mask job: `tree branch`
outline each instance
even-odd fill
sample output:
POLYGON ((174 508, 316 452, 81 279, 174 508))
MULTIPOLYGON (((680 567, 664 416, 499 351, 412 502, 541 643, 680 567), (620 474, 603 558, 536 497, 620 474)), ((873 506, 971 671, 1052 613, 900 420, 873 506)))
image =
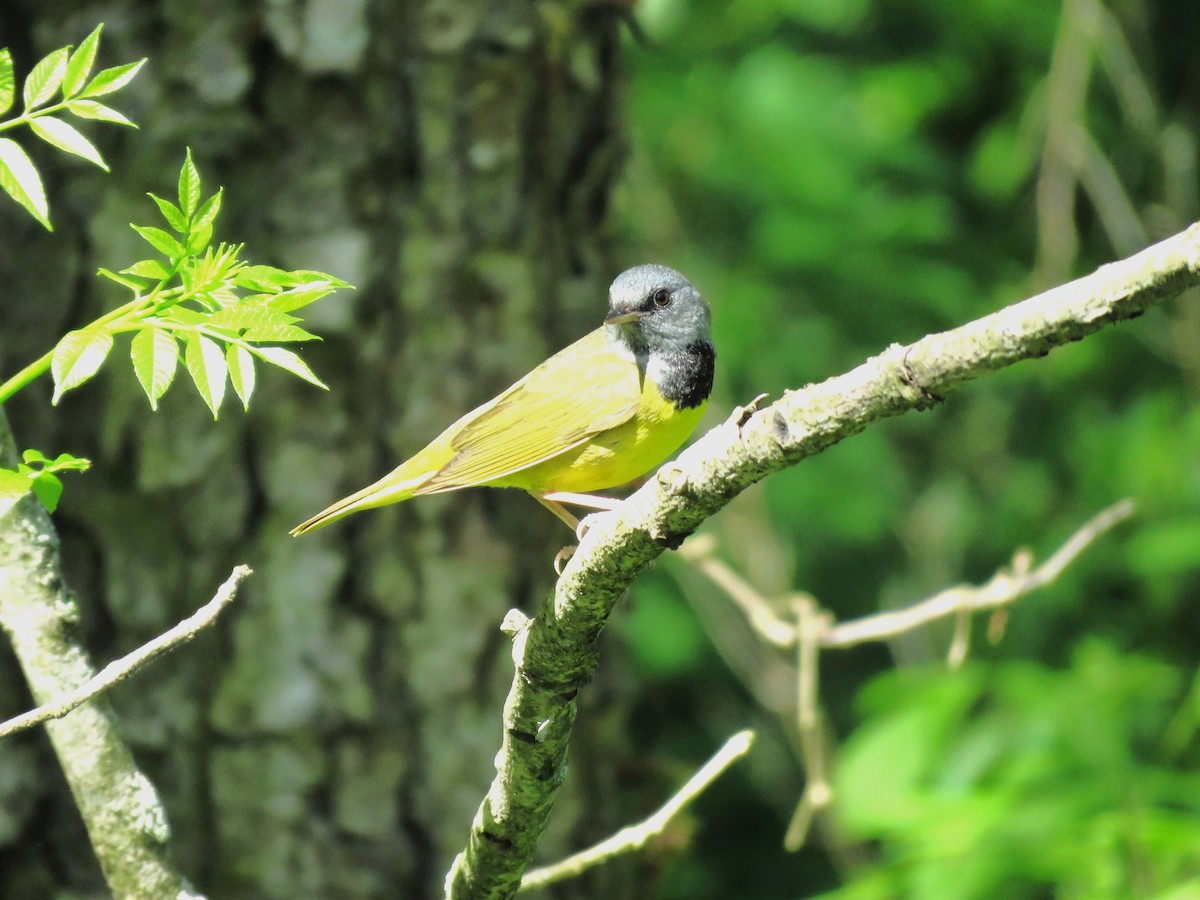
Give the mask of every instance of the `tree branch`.
POLYGON ((818 654, 821 648, 842 648, 872 641, 884 641, 942 619, 953 617, 955 626, 947 663, 955 669, 965 661, 969 646, 971 614, 975 611, 1004 608, 1031 592, 1054 581, 1074 559, 1103 534, 1132 514, 1136 505, 1127 498, 1104 510, 1083 525, 1041 565, 1032 569, 1032 554, 1023 549, 1016 552, 1011 568, 998 570, 983 586, 959 585, 902 609, 873 614, 839 624, 808 595, 793 595, 791 621, 776 615, 767 599, 713 555, 714 540, 696 540, 683 549, 682 555, 726 592, 761 640, 780 648, 797 648, 796 731, 800 739, 799 753, 808 779, 785 835, 784 848, 793 852, 802 848, 814 820, 830 806, 835 796, 828 775, 826 735, 820 706, 818 654))
POLYGON ((1081 527, 1048 560, 1031 570, 1032 558, 1027 550, 1016 552, 1011 569, 997 571, 987 583, 979 586, 963 585, 950 588, 916 604, 901 609, 878 613, 832 626, 820 636, 823 647, 847 647, 871 641, 885 640, 945 617, 1008 605, 1025 595, 1055 580, 1070 563, 1097 538, 1133 514, 1135 506, 1132 500, 1125 499, 1099 513, 1081 527))
POLYGON ((592 517, 590 528, 536 619, 517 629, 514 640, 515 677, 504 710, 504 730, 495 778, 476 815, 465 849, 458 855, 447 877, 447 894, 453 898, 511 897, 544 829, 564 772, 565 753, 576 711, 575 696, 597 667, 599 636, 616 601, 641 571, 666 549, 672 548, 749 485, 823 450, 880 419, 935 405, 951 390, 982 375, 1046 353, 1124 319, 1138 316, 1157 300, 1200 282, 1200 224, 1125 260, 953 330, 929 336, 907 346, 895 344, 849 373, 788 393, 764 410, 741 410, 664 467, 617 510, 592 517))
MULTIPOLYGON (((47 731, 87 829, 94 852, 114 897, 199 897, 174 866, 169 853, 170 831, 163 806, 152 783, 137 767, 102 699, 76 709, 64 718, 47 722, 47 731)), ((63 583, 58 554, 58 538, 43 507, 30 495, 0 517, 0 625, 8 635, 36 702, 48 702, 69 692, 95 675, 95 669, 78 637, 78 607, 63 583)), ((0 464, 12 465, 17 455, 7 420, 0 409, 0 464)))
POLYGON ((241 582, 253 572, 247 565, 238 565, 219 588, 212 599, 190 616, 168 630, 115 661, 108 664, 92 678, 56 700, 0 723, 0 739, 50 720, 60 718, 125 679, 144 666, 183 643, 189 642, 205 629, 212 625, 220 614, 234 599, 241 582))
POLYGON ((753 745, 755 734, 752 730, 744 730, 734 735, 657 811, 639 824, 625 827, 600 843, 556 863, 528 872, 522 879, 520 888, 522 892, 548 886, 553 883, 580 875, 585 871, 618 855, 640 849, 653 838, 663 833, 670 821, 684 809, 731 765, 747 753, 753 745))

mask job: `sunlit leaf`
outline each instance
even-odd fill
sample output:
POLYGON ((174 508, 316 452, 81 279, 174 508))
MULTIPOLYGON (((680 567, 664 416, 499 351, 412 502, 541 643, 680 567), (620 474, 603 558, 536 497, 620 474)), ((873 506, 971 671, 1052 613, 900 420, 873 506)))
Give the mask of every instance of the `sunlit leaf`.
POLYGON ((106 268, 102 267, 98 269, 97 274, 125 287, 135 292, 140 292, 150 286, 147 280, 125 277, 106 268))
POLYGON ((315 375, 307 364, 295 353, 283 347, 252 347, 253 353, 271 364, 284 369, 310 383, 327 390, 328 386, 315 375))
POLYGON ((187 339, 185 353, 185 364, 199 392, 216 419, 225 393, 227 369, 224 355, 216 341, 202 335, 192 334, 187 339))
POLYGON ((62 83, 65 74, 69 52, 68 48, 60 48, 50 53, 36 64, 27 78, 23 87, 23 98, 26 111, 34 109, 45 103, 58 89, 62 83))
POLYGON ((67 103, 67 108, 73 114, 81 118, 115 123, 137 128, 137 125, 117 110, 98 101, 92 100, 73 99, 67 103))
POLYGON ((41 472, 32 481, 32 490, 48 512, 54 512, 57 507, 63 491, 63 484, 57 476, 48 472, 41 472))
POLYGON ((202 203, 196 211, 193 222, 195 228, 211 225, 219 213, 221 206, 223 194, 223 187, 202 203))
POLYGON ((171 271, 160 260, 148 259, 139 261, 121 271, 124 274, 149 279, 153 281, 161 281, 169 277, 171 271))
POLYGON ((147 60, 144 58, 136 62, 101 70, 78 95, 81 99, 105 95, 115 92, 123 87, 133 79, 147 60))
POLYGON ((297 288, 282 292, 270 298, 268 302, 271 308, 284 312, 289 312, 306 306, 329 295, 335 289, 328 287, 318 288, 297 288))
POLYGON ((245 340, 255 342, 278 342, 282 343, 315 340, 321 340, 317 336, 296 325, 272 324, 251 326, 245 330, 242 335, 245 340))
POLYGON ((212 238, 213 229, 210 224, 199 226, 194 226, 191 234, 187 240, 187 249, 189 254, 194 256, 204 252, 212 238))
POLYGON ((248 410, 249 402, 255 386, 255 366, 253 357, 247 349, 239 344, 232 343, 227 346, 226 361, 229 370, 230 380, 239 398, 243 404, 244 409, 248 410))
POLYGON ((49 218, 48 206, 43 185, 39 174, 26 153, 14 140, 0 137, 0 187, 28 211, 49 230, 53 230, 49 218))
POLYGON ((158 401, 171 385, 177 369, 178 343, 164 328, 150 327, 138 332, 131 342, 131 357, 135 373, 147 396, 152 410, 157 410, 158 401))
POLYGON ((178 186, 178 193, 179 205, 189 220, 195 212, 199 203, 201 188, 201 178, 193 161, 191 151, 188 147, 185 154, 185 161, 180 172, 178 186))
POLYGON ((213 315, 211 323, 215 325, 230 326, 241 329, 262 326, 280 326, 293 325, 298 319, 285 313, 272 309, 260 302, 243 302, 221 310, 213 315))
POLYGON ((57 148, 86 159, 108 172, 109 168, 94 145, 72 125, 56 117, 47 115, 32 119, 29 124, 36 135, 57 148))
POLYGON ((290 277, 291 273, 275 267, 266 265, 248 265, 238 273, 235 280, 239 286, 251 290, 272 292, 279 288, 288 288, 294 286, 295 282, 290 277))
POLYGON ((10 51, 6 48, 0 50, 0 115, 6 113, 12 106, 15 96, 15 79, 13 65, 10 51))
POLYGON ((183 246, 172 236, 161 229, 131 224, 132 228, 158 251, 171 258, 176 259, 185 254, 183 246))
POLYGON ((92 69, 98 49, 100 34, 103 27, 102 22, 81 42, 79 46, 71 55, 67 64, 62 86, 64 97, 69 98, 78 93, 85 83, 92 69))
POLYGON ((181 234, 186 234, 188 230, 188 219, 181 209, 173 203, 152 193, 147 194, 155 203, 171 228, 181 234))
POLYGON ((102 365, 113 345, 113 335, 101 328, 86 328, 69 332, 58 342, 52 354, 51 372, 55 387, 52 403, 57 404, 64 393, 93 377, 102 365))
POLYGON ((91 464, 90 459, 77 457, 69 453, 60 453, 54 460, 49 462, 48 468, 54 471, 70 470, 79 471, 84 471, 90 468, 91 464))
POLYGON ((32 485, 29 477, 7 468, 0 468, 0 518, 6 513, 23 497, 30 491, 32 485))

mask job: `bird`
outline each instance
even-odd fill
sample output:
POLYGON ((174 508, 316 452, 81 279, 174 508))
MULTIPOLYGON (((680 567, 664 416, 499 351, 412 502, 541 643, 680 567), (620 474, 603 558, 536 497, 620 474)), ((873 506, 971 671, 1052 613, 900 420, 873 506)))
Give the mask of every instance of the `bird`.
POLYGON ((712 389, 716 355, 711 335, 709 306, 698 291, 680 272, 663 265, 645 263, 618 274, 609 289, 609 308, 601 326, 555 354, 496 397, 462 416, 431 442, 382 478, 326 508, 290 531, 296 537, 357 512, 427 495, 480 486, 525 489, 578 534, 579 521, 563 504, 599 510, 613 510, 621 501, 592 493, 630 483, 659 466, 686 441, 698 425, 712 389))

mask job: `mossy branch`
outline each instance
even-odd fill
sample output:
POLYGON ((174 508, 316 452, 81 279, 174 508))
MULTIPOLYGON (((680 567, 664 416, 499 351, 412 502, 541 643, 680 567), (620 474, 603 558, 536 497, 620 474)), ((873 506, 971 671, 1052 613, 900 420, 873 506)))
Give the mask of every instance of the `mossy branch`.
MULTIPOLYGON (((100 697, 45 726, 76 801, 100 866, 113 894, 122 897, 199 897, 175 866, 169 851, 170 832, 164 809, 153 784, 138 767, 117 729, 107 703, 100 697)), ((97 674, 79 635, 77 603, 64 584, 60 567, 58 538, 44 508, 29 495, 0 518, 0 627, 7 633, 35 700, 42 703, 64 696, 97 674)), ((0 465, 16 464, 15 443, 4 414, 0 409, 0 465)))
POLYGON ((447 897, 496 898, 513 896, 547 822, 557 790, 565 776, 566 751, 576 711, 576 695, 597 668, 599 638, 616 601, 642 570, 665 550, 673 547, 748 486, 861 431, 877 420, 933 406, 954 389, 975 378, 1080 339, 1111 324, 1140 315, 1155 302, 1200 282, 1200 223, 1120 262, 950 331, 930 335, 910 345, 894 344, 852 371, 786 395, 766 408, 739 410, 659 472, 616 511, 593 516, 586 536, 534 620, 519 619, 512 627, 516 672, 504 710, 504 731, 495 778, 476 815, 465 849, 457 857, 447 877, 447 897))

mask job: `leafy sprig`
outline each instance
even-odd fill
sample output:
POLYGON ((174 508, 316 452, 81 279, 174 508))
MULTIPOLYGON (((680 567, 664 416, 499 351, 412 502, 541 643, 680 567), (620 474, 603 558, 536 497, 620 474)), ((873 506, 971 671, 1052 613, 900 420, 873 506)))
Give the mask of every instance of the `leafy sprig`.
MULTIPOLYGON (((131 300, 84 327, 65 334, 53 349, 0 385, 0 404, 48 370, 54 381, 53 403, 95 376, 109 357, 119 335, 131 333, 130 356, 135 374, 153 410, 174 381, 180 358, 200 395, 216 419, 230 384, 246 410, 255 388, 258 363, 263 362, 285 370, 321 388, 327 388, 297 352, 282 345, 320 339, 303 328, 296 311, 349 284, 326 273, 250 264, 241 258, 242 244, 212 243, 215 222, 221 210, 223 189, 203 198, 202 178, 188 149, 179 177, 175 201, 149 194, 167 227, 130 225, 156 253, 115 272, 101 267, 99 274, 133 293, 131 300)), ((39 457, 16 471, 0 469, 0 513, 30 489, 57 500, 51 480, 55 467, 24 471, 45 458, 39 457)), ((70 457, 62 456, 52 464, 63 469, 70 457)))
POLYGON ((16 470, 0 468, 0 516, 2 516, 27 493, 32 490, 46 509, 51 512, 55 510, 63 491, 63 485, 56 473, 66 471, 84 471, 90 467, 90 461, 64 453, 51 460, 38 450, 30 449, 23 452, 23 461, 16 470))
MULTIPOLYGON (((21 90, 23 110, 20 115, 0 122, 0 133, 27 124, 37 137, 59 149, 87 160, 108 172, 108 167, 98 150, 84 134, 61 116, 64 112, 79 118, 137 127, 125 115, 95 98, 114 93, 127 85, 145 64, 146 59, 106 69, 91 76, 99 47, 102 25, 98 25, 73 51, 70 46, 57 49, 38 62, 26 78, 21 90), (57 94, 62 99, 50 104, 57 94)), ((52 230, 47 199, 39 172, 21 145, 10 138, 0 136, 0 187, 48 229, 52 230)), ((0 48, 0 117, 11 111, 17 96, 17 91, 11 52, 0 48)))
POLYGON ((159 255, 138 261, 116 273, 102 268, 100 274, 132 291, 135 298, 112 314, 64 336, 51 354, 51 373, 55 382, 54 402, 95 375, 113 347, 115 334, 134 332, 130 353, 136 375, 153 409, 173 382, 180 356, 198 391, 216 419, 229 383, 247 410, 255 386, 257 361, 280 367, 321 388, 327 387, 296 352, 279 345, 319 339, 299 325, 301 318, 291 313, 348 284, 330 275, 306 270, 287 271, 270 266, 249 264, 241 259, 242 245, 212 244, 213 224, 221 209, 221 189, 202 201, 202 179, 188 150, 178 181, 177 203, 151 194, 169 230, 136 224, 131 226, 159 255))

